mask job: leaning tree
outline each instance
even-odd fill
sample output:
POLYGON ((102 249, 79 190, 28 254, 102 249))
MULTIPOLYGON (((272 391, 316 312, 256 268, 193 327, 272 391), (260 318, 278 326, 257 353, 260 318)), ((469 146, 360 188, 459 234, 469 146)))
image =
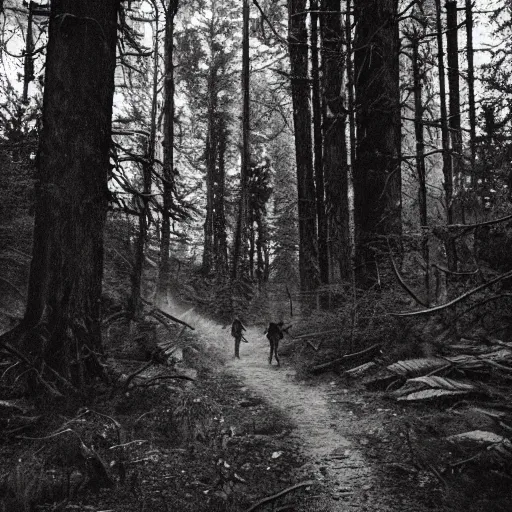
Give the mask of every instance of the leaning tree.
POLYGON ((111 123, 116 55, 117 19, 119 0, 52 0, 51 7, 43 105, 43 124, 37 161, 36 199, 33 251, 25 316, 18 327, 0 339, 0 343, 17 353, 39 383, 56 391, 55 385, 80 388, 102 370, 96 355, 102 350, 100 327, 103 256, 103 234, 108 202, 109 151, 111 139, 111 123))

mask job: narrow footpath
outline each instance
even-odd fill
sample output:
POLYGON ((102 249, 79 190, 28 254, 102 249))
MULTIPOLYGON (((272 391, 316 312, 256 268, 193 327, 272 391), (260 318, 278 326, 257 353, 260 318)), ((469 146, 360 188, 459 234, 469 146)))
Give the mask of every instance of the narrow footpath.
POLYGON ((284 414, 295 428, 290 435, 302 452, 308 463, 300 469, 297 479, 312 478, 322 484, 323 491, 314 509, 318 511, 334 512, 352 510, 374 512, 422 512, 433 508, 416 503, 415 497, 411 495, 406 482, 388 488, 381 477, 383 469, 377 460, 368 460, 354 440, 360 435, 361 421, 354 418, 348 406, 338 403, 334 411, 332 405, 333 387, 317 383, 309 385, 296 379, 294 370, 288 363, 285 357, 281 357, 281 368, 274 361, 272 367, 268 363, 268 342, 261 329, 249 328, 245 334, 250 343, 242 343, 240 361, 232 358, 233 348, 228 329, 222 330, 210 327, 207 332, 199 326, 198 333, 202 339, 207 338, 225 353, 229 362, 221 369, 241 380, 251 391, 269 404, 271 408, 284 414))

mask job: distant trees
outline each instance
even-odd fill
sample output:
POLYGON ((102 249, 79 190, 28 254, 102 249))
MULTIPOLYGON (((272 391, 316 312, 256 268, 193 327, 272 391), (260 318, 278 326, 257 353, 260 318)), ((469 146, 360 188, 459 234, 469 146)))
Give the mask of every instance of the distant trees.
MULTIPOLYGON (((204 212, 202 258, 202 273, 207 276, 213 275, 228 277, 228 231, 226 202, 230 194, 228 186, 227 169, 233 165, 234 153, 232 146, 233 114, 240 105, 238 98, 235 65, 236 52, 240 48, 238 40, 233 42, 234 34, 238 27, 235 20, 241 14, 240 9, 231 4, 213 0, 205 3, 195 2, 184 6, 183 16, 193 17, 194 23, 188 25, 177 34, 177 51, 176 59, 179 64, 177 78, 182 85, 181 95, 187 95, 189 116, 184 118, 193 130, 188 139, 198 138, 194 165, 204 170, 204 212)), ((180 153, 185 156, 188 151, 184 148, 180 153)))
MULTIPOLYGON (((113 140, 104 134, 106 123, 106 70, 96 74, 96 66, 77 49, 87 23, 114 5, 60 0, 51 4, 61 22, 53 34, 45 69, 44 8, 4 1, 0 58, 8 71, 0 80, 0 152, 3 166, 1 211, 14 216, 12 192, 19 170, 28 181, 38 129, 38 92, 46 71, 45 106, 44 119, 34 252, 33 276, 45 273, 43 281, 32 277, 25 326, 42 321, 61 333, 56 316, 77 308, 79 319, 100 314, 90 306, 66 304, 86 286, 69 268, 86 262, 57 251, 57 246, 77 244, 89 229, 87 214, 69 207, 60 192, 73 181, 81 184, 69 192, 74 202, 94 205, 94 225, 101 231, 108 206, 125 239, 122 251, 109 253, 131 277, 123 297, 133 319, 142 312, 143 298, 165 304, 184 261, 199 267, 188 275, 193 282, 204 281, 213 295, 220 289, 227 299, 218 307, 230 312, 240 289, 246 302, 273 279, 294 284, 298 273, 303 296, 314 297, 316 291, 356 276, 360 285, 371 286, 390 278, 389 252, 399 256, 395 262, 407 264, 406 250, 414 249, 421 264, 426 304, 441 299, 431 291, 434 274, 439 282, 467 265, 464 253, 473 243, 462 239, 456 223, 476 222, 496 211, 506 215, 512 182, 510 168, 510 11, 500 4, 488 17, 502 43, 485 53, 473 41, 474 26, 482 15, 470 1, 400 3, 396 0, 287 0, 286 4, 268 1, 182 0, 142 1, 119 3, 113 140), (41 197, 74 222, 66 235, 51 227, 41 197), (480 78, 486 97, 479 97, 475 71, 476 50, 491 61, 480 78), (85 178, 87 162, 96 162, 94 186, 85 178), (77 103, 76 111, 90 121, 82 126, 70 112, 77 103), (104 117, 83 110, 94 102, 104 117), (73 285, 52 284, 58 273, 73 285), (64 145, 56 139, 57 124, 62 127, 64 145), (67 60, 70 55, 84 65, 72 67, 67 60), (56 258, 56 269, 49 269, 48 258, 56 258), (52 156, 66 151, 65 159, 52 156), (72 92, 72 80, 80 84, 72 92)), ((91 270, 82 280, 93 283, 87 301, 98 294, 101 240, 90 235, 82 250, 91 270)), ((96 25, 103 43, 87 41, 83 51, 98 52, 109 73, 113 63, 104 56, 111 37, 107 21, 96 25)), ((98 328, 96 322, 78 320, 88 332, 98 328)), ((89 348, 100 347, 95 333, 89 348)))

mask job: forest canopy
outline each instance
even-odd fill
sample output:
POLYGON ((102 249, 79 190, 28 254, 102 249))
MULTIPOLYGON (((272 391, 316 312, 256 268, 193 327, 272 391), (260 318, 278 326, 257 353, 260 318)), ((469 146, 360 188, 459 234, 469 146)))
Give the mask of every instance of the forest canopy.
POLYGON ((101 371, 101 322, 107 313, 123 312, 132 320, 142 319, 148 305, 193 304, 226 323, 234 314, 259 315, 271 296, 298 301, 304 311, 318 304, 328 309, 350 291, 399 288, 421 309, 439 308, 481 284, 505 281, 511 268, 510 195, 511 173, 510 48, 511 7, 508 2, 417 0, 286 0, 180 0, 65 0, 39 1, 3 0, 0 4, 2 23, 0 37, 0 213, 1 288, 10 299, 0 305, 4 317, 22 321, 2 338, 12 350, 22 350, 27 363, 41 369, 41 362, 76 389, 101 371))

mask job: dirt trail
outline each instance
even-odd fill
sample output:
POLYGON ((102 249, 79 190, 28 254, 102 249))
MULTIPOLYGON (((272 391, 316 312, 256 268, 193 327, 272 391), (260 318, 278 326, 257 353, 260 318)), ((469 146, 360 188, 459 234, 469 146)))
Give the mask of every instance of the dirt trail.
POLYGON ((252 392, 267 401, 272 407, 284 413, 295 427, 291 435, 297 440, 297 444, 302 447, 304 456, 309 462, 302 468, 304 475, 313 475, 316 480, 324 484, 325 492, 320 500, 321 504, 319 510, 333 512, 351 510, 379 512, 396 512, 413 510, 408 506, 404 509, 397 500, 383 489, 372 466, 353 443, 347 437, 355 427, 348 410, 334 417, 328 407, 329 396, 327 387, 321 385, 309 386, 296 381, 294 371, 282 357, 280 368, 268 364, 268 342, 261 329, 249 328, 245 334, 251 343, 241 343, 241 360, 232 359, 233 346, 228 329, 220 331, 210 329, 207 336, 225 351, 230 360, 223 369, 241 379, 252 392))

